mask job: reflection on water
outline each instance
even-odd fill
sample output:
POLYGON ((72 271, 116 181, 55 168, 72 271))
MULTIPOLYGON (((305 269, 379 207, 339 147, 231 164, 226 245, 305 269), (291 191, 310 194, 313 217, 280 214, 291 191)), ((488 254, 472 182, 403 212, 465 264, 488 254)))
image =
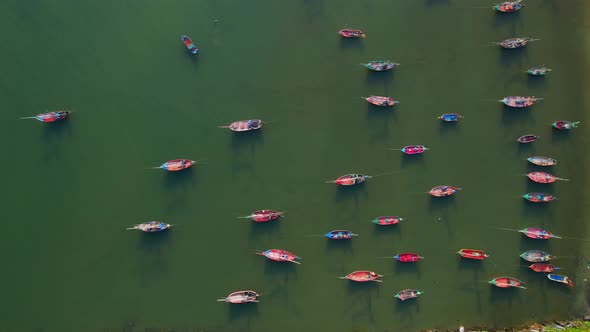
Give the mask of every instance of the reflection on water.
POLYGON ((341 38, 339 44, 340 48, 344 50, 353 50, 358 51, 359 54, 363 54, 364 48, 364 42, 363 38, 341 38))

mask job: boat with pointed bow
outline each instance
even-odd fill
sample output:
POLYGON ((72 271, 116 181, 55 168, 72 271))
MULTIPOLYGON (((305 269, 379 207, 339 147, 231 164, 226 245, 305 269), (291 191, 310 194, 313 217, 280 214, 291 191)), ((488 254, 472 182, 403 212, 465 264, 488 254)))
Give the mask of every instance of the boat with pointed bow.
POLYGON ((524 108, 532 106, 535 102, 543 100, 543 98, 537 98, 534 96, 507 96, 500 100, 499 101, 503 103, 505 105, 514 108, 524 108))
POLYGON ((399 63, 392 62, 388 60, 375 60, 373 61, 369 61, 371 62, 361 64, 370 70, 379 72, 388 71, 400 65, 399 63))
POLYGON ((423 259, 425 258, 416 253, 401 253, 399 254, 394 256, 394 259, 398 261, 399 262, 417 262, 421 259, 423 259))
POLYGON ((550 260, 556 258, 556 257, 548 253, 538 250, 530 250, 521 254, 520 257, 526 261, 533 263, 545 262, 550 260))
POLYGON ((325 234, 325 235, 328 239, 335 240, 345 240, 350 239, 355 236, 358 236, 358 234, 354 234, 352 231, 348 230, 334 230, 325 234))
POLYGON ((491 284, 497 287, 502 288, 511 288, 515 287, 518 288, 526 289, 525 287, 521 286, 522 282, 519 280, 515 278, 511 277, 498 277, 489 281, 489 284, 491 284))
POLYGON ((453 195, 458 191, 462 189, 463 188, 459 188, 451 186, 439 186, 432 188, 429 192, 429 194, 435 197, 444 197, 453 195))
POLYGON ((425 292, 420 291, 416 289, 406 289, 397 293, 394 297, 402 301, 404 301, 410 299, 416 298, 424 293, 425 292))
POLYGON ((247 216, 240 217, 238 218, 250 219, 258 223, 262 223, 269 222, 275 220, 284 215, 284 212, 280 212, 273 210, 260 210, 253 212, 247 216))
POLYGON ((190 167, 197 162, 195 161, 194 161, 186 159, 175 159, 166 162, 157 168, 160 168, 171 172, 180 171, 186 169, 190 167))
POLYGON ((199 50, 198 49, 196 45, 194 44, 190 38, 184 35, 182 35, 181 38, 182 41, 185 46, 189 52, 195 55, 197 54, 199 50))
POLYGON ((362 30, 352 29, 342 29, 337 33, 341 36, 345 38, 365 38, 366 36, 363 32, 362 30))
POLYGON ((523 144, 526 144, 534 142, 535 140, 539 138, 539 136, 537 136, 534 134, 526 134, 528 135, 524 135, 518 138, 517 139, 516 141, 523 144))
POLYGON ((329 181, 326 182, 329 183, 335 183, 342 186, 348 186, 357 185, 364 182, 366 180, 370 178, 371 178, 371 176, 359 174, 348 174, 340 177, 335 180, 329 181))
POLYGON ((569 181, 569 179, 559 178, 551 174, 543 172, 532 172, 527 174, 527 177, 534 182, 538 183, 547 184, 552 183, 558 180, 567 181, 569 181))
POLYGON ((547 277, 550 280, 568 285, 569 287, 573 287, 574 285, 572 281, 566 276, 555 274, 548 274, 547 277))
POLYGON ((421 154, 430 149, 422 145, 413 145, 411 146, 407 146, 401 149, 401 151, 405 154, 410 155, 421 154))
POLYGON ((340 277, 340 279, 348 279, 352 281, 359 282, 382 282, 382 280, 377 279, 384 276, 380 275, 375 272, 371 271, 363 270, 358 270, 360 271, 355 271, 351 273, 344 277, 340 277))
POLYGON ((227 128, 235 132, 243 132, 257 130, 263 127, 263 121, 259 119, 251 119, 249 120, 243 120, 232 122, 231 124, 224 126, 219 126, 219 128, 227 128))
POLYGON ((530 238, 533 239, 547 240, 552 238, 561 239, 561 237, 555 235, 551 232, 540 228, 533 227, 529 227, 518 231, 530 238))
POLYGON ((382 216, 375 218, 372 222, 378 225, 386 226, 387 225, 393 225, 397 224, 401 221, 403 221, 404 220, 400 217, 396 216, 382 216))
POLYGON ((259 302, 257 299, 260 295, 254 291, 250 290, 245 290, 241 291, 237 291, 230 294, 227 297, 216 300, 219 302, 224 302, 234 304, 241 304, 246 303, 259 302))
POLYGON ((527 200, 531 202, 538 203, 544 203, 552 201, 557 199, 556 197, 548 194, 537 192, 532 192, 525 194, 523 197, 527 200))
POLYGON ((548 73, 552 71, 553 70, 544 66, 539 66, 541 67, 534 67, 527 70, 527 73, 531 76, 544 76, 548 73))
POLYGON ((382 96, 372 96, 368 97, 360 97, 365 100, 369 103, 376 106, 384 107, 388 107, 396 105, 399 102, 390 97, 382 96))
POLYGON ((550 273, 560 269, 560 268, 554 266, 554 265, 546 263, 534 263, 529 266, 529 268, 535 272, 542 273, 550 273))
POLYGON ((553 128, 560 130, 569 130, 575 128, 577 128, 580 123, 580 121, 567 121, 561 120, 563 121, 557 121, 552 124, 553 128))
POLYGON ((531 38, 523 37, 521 38, 512 38, 506 39, 499 43, 502 48, 507 49, 516 49, 524 47, 530 42, 533 41, 531 38))
POLYGON ((533 157, 526 158, 529 162, 535 165, 547 167, 548 166, 553 166, 557 164, 557 160, 552 158, 541 156, 533 156, 533 157))
POLYGON ((442 120, 444 122, 457 122, 464 117, 457 113, 447 113, 439 116, 438 119, 442 120))
POLYGON ((57 111, 53 111, 40 114, 33 116, 27 117, 23 117, 20 119, 35 119, 41 122, 48 123, 56 122, 59 121, 63 120, 67 118, 71 112, 72 111, 66 110, 59 110, 57 111))
POLYGON ((174 225, 172 225, 158 221, 150 221, 143 223, 134 225, 133 227, 127 228, 127 230, 139 230, 143 232, 150 233, 159 232, 168 229, 174 225))
POLYGON ((285 250, 279 249, 269 249, 265 251, 259 251, 255 254, 260 255, 264 256, 270 260, 280 262, 289 262, 297 264, 301 264, 299 261, 301 258, 285 250))
POLYGON ((483 260, 488 257, 489 257, 483 250, 469 249, 462 249, 457 252, 461 257, 469 259, 478 260, 483 260))

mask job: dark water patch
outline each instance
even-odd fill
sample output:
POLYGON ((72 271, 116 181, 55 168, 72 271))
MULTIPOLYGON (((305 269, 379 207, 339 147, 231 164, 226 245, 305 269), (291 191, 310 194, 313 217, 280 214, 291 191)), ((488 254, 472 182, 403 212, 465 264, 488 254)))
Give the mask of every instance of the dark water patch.
MULTIPOLYGON (((277 233, 278 235, 282 226, 283 228, 282 221, 278 220, 262 223, 255 222, 248 219, 248 221, 243 222, 250 222, 250 230, 249 237, 251 241, 256 242, 261 239, 271 239, 277 237, 277 233)), ((245 219, 239 219, 243 221, 245 219)))
POLYGON ((424 262, 405 263, 396 261, 397 260, 392 259, 393 263, 394 275, 397 276, 404 274, 408 274, 414 276, 416 280, 417 279, 421 279, 420 264, 423 264, 424 262))
POLYGON ((417 298, 409 299, 402 301, 394 297, 393 296, 393 301, 396 313, 401 315, 406 318, 402 320, 408 320, 412 321, 414 314, 420 313, 420 296, 417 298))
POLYGON ((71 137, 73 132, 73 126, 71 123, 73 119, 67 118, 58 122, 50 123, 42 123, 43 129, 43 135, 42 137, 45 143, 54 144, 58 142, 71 137))
POLYGON ((397 153, 403 154, 402 155, 400 161, 400 166, 403 170, 403 168, 414 167, 422 167, 422 169, 425 165, 425 158, 423 154, 412 155, 408 155, 404 153, 400 152, 397 153))
POLYGON ((461 133, 461 127, 458 122, 442 122, 442 120, 439 126, 439 134, 442 136, 446 136, 452 134, 453 134, 457 135, 461 133))
POLYGON ((528 89, 532 91, 536 90, 540 92, 541 90, 545 90, 546 85, 545 76, 534 76, 526 74, 528 76, 527 79, 526 84, 528 89))
POLYGON ((512 67, 518 70, 523 67, 526 63, 529 63, 528 58, 528 53, 527 46, 522 48, 514 49, 505 49, 498 46, 502 49, 500 49, 500 64, 506 68, 510 68, 512 67))
POLYGON ((451 1, 449 0, 425 0, 425 5, 426 7, 441 6, 449 6, 451 5, 451 1))
POLYGON ((394 225, 389 225, 385 226, 375 225, 372 232, 371 236, 380 237, 385 237, 393 239, 393 238, 397 239, 401 239, 403 231, 402 233, 403 223, 407 222, 405 221, 401 221, 400 224, 394 225))
POLYGON ((398 111, 392 107, 379 107, 368 103, 367 107, 367 111, 366 115, 369 133, 369 141, 372 145, 376 143, 383 144, 388 144, 390 141, 391 133, 393 130, 392 120, 397 123, 398 111))
POLYGON ((518 31, 522 28, 523 24, 520 16, 522 12, 518 11, 511 13, 504 13, 498 12, 494 10, 496 14, 493 21, 493 25, 494 29, 504 28, 504 32, 506 27, 510 28, 510 32, 509 35, 516 36, 518 31))
POLYGON ((524 144, 516 141, 516 137, 514 140, 517 147, 518 154, 521 156, 526 156, 534 153, 535 148, 534 145, 536 143, 526 143, 524 144))
MULTIPOLYGON (((550 240, 537 240, 529 238, 521 234, 517 233, 519 235, 521 235, 520 247, 521 253, 522 253, 529 250, 539 250, 551 253, 550 251, 551 247, 550 240)), ((522 260, 521 261, 526 263, 526 261, 522 260)), ((528 264, 529 265, 533 263, 528 264)))
POLYGON ((539 203, 531 202, 523 198, 522 199, 523 203, 522 208, 522 215, 526 217, 531 219, 536 218, 551 218, 553 214, 553 209, 551 205, 557 203, 557 201, 550 202, 546 203, 539 203))
POLYGON ((353 245, 352 241, 354 241, 354 239, 350 240, 326 240, 325 250, 328 252, 332 251, 336 251, 343 252, 350 255, 354 254, 353 245))
POLYGON ((284 286, 286 287, 286 283, 290 280, 297 279, 297 269, 301 267, 304 263, 303 258, 301 264, 297 264, 289 262, 279 262, 273 261, 268 259, 261 255, 259 259, 264 260, 264 268, 265 276, 277 280, 282 280, 285 284, 284 286))
POLYGON ((490 286, 491 290, 490 293, 489 302, 493 305, 517 305, 522 302, 521 296, 522 296, 521 292, 525 292, 528 290, 513 287, 511 288, 501 288, 491 285, 490 286))
POLYGON ((198 181, 198 177, 194 168, 200 166, 194 165, 184 170, 171 172, 162 170, 163 174, 164 189, 168 191, 172 191, 174 192, 178 191, 185 192, 189 190, 193 187, 197 185, 198 181))
POLYGON ((262 128, 260 129, 251 131, 243 132, 231 132, 231 147, 235 154, 241 155, 246 154, 254 154, 256 147, 264 143, 264 138, 262 130, 265 130, 262 128))
POLYGON ((324 0, 302 0, 302 4, 303 4, 306 16, 307 17, 309 22, 313 22, 314 20, 319 19, 325 16, 325 5, 324 0))
POLYGON ((391 91, 394 91, 395 87, 394 80, 394 76, 393 72, 395 69, 383 72, 378 72, 372 71, 367 69, 366 80, 365 78, 366 85, 372 88, 381 87, 385 94, 389 95, 391 91))
MULTIPOLYGON (((367 188, 368 184, 364 181, 363 183, 351 186, 338 186, 336 191, 335 200, 337 202, 342 202, 353 203, 355 208, 358 208, 360 202, 368 199, 369 194, 367 188)), ((373 179, 369 179, 366 181, 370 181, 373 179)))
MULTIPOLYGON (((571 140, 570 133, 571 130, 558 130, 551 127, 552 132, 551 133, 551 142, 556 143, 558 143, 571 140)), ((576 129, 571 129, 574 130, 576 129)))
POLYGON ((364 38, 346 38, 340 37, 339 46, 341 49, 346 51, 350 50, 354 50, 361 54, 363 53, 365 47, 364 44, 364 38))
POLYGON ((348 281, 347 292, 350 297, 353 297, 353 304, 348 307, 347 313, 353 320, 364 319, 374 323, 374 312, 373 299, 378 297, 380 283, 376 282, 367 282, 363 283, 348 281))
MULTIPOLYGON (((244 303, 239 305, 235 304, 227 304, 228 317, 230 321, 237 320, 241 320, 245 318, 258 317, 259 315, 259 303, 244 303)), ((263 301, 262 295, 258 300, 263 301)), ((249 330, 251 329, 246 329, 249 330)))
POLYGON ((504 105, 503 106, 503 110, 501 110, 502 114, 501 121, 502 126, 513 126, 511 125, 521 126, 523 123, 532 122, 534 110, 530 109, 514 108, 504 105))
POLYGON ((472 259, 458 258, 458 270, 462 272, 471 271, 477 276, 480 276, 481 274, 485 269, 485 260, 474 260, 472 259))

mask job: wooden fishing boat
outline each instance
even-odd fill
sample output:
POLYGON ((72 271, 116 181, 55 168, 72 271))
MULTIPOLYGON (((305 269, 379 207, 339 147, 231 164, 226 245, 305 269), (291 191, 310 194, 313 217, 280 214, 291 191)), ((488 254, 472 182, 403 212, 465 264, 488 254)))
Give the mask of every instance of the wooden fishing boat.
POLYGON ((242 291, 237 291, 230 294, 227 297, 216 300, 219 302, 224 302, 234 304, 238 304, 256 302, 260 302, 256 299, 261 296, 254 291, 250 290, 244 290, 242 291))
POLYGON ((258 223, 262 223, 271 221, 275 220, 284 215, 284 212, 280 212, 272 210, 260 210, 253 212, 248 216, 238 217, 241 218, 245 218, 250 219, 258 223))
POLYGON ((520 1, 506 1, 497 5, 493 7, 496 11, 503 13, 510 13, 515 12, 519 10, 524 7, 525 7, 525 5, 520 3, 522 1, 518 0, 520 1))
POLYGON ((483 251, 484 250, 466 249, 461 249, 461 250, 457 252, 460 256, 464 258, 478 260, 482 260, 490 256, 483 251))
POLYGON ((502 288, 508 288, 515 287, 519 288, 526 289, 525 287, 521 286, 522 282, 519 280, 515 278, 511 277, 498 277, 489 281, 489 283, 497 287, 502 288))
POLYGON ((376 61, 371 61, 367 63, 361 64, 362 65, 366 67, 368 69, 374 71, 380 71, 378 72, 386 71, 390 70, 400 65, 399 63, 395 63, 388 60, 374 60, 376 61))
POLYGON ((48 123, 56 122, 59 121, 63 120, 67 118, 71 112, 72 111, 66 110, 59 110, 57 111, 53 111, 40 114, 33 116, 27 117, 23 117, 20 119, 35 119, 41 122, 48 123))
POLYGON ((353 29, 343 29, 339 31, 338 30, 338 34, 345 38, 364 38, 367 36, 362 32, 364 31, 353 29))
POLYGON ((168 229, 174 225, 172 225, 158 221, 151 221, 143 223, 134 225, 133 227, 127 228, 127 230, 140 230, 147 233, 159 232, 168 229))
POLYGON ((552 238, 561 239, 561 237, 555 235, 551 232, 540 228, 533 227, 529 227, 518 231, 530 238, 544 240, 552 238))
POLYGON ((192 41, 190 38, 182 34, 181 39, 183 43, 190 53, 195 54, 195 56, 198 52, 199 51, 197 47, 192 41))
POLYGON ((580 123, 580 121, 574 121, 576 122, 568 121, 557 121, 552 124, 553 128, 560 130, 569 130, 577 127, 580 123))
POLYGON ((298 264, 301 264, 298 260, 302 259, 301 258, 285 250, 279 249, 268 249, 270 250, 256 252, 256 254, 264 256, 269 259, 274 261, 281 262, 290 262, 298 264))
POLYGON ((393 98, 384 96, 372 96, 368 97, 362 97, 360 98, 364 99, 371 104, 382 107, 388 107, 396 105, 396 104, 400 102, 394 100, 393 98))
POLYGON ((450 196, 454 194, 458 191, 462 189, 463 188, 459 188, 451 186, 439 186, 432 188, 429 192, 429 194, 435 197, 443 197, 450 196))
POLYGON ((506 39, 501 42, 500 41, 500 46, 504 48, 505 49, 515 49, 524 47, 532 40, 529 38, 524 37, 522 38, 512 38, 506 39))
POLYGON ((449 113, 445 114, 442 114, 437 118, 445 122, 457 122, 464 117, 462 116, 457 113, 449 113))
POLYGON ((396 216, 381 216, 374 219, 373 222, 374 223, 378 225, 382 225, 382 226, 398 224, 401 221, 403 221, 403 218, 396 216))
POLYGON ((565 284, 569 286, 569 287, 573 287, 574 285, 572 281, 566 276, 559 275, 555 274, 549 274, 548 273, 547 278, 553 281, 565 284))
POLYGON ((540 166, 553 166, 557 164, 557 160, 548 157, 540 156, 532 156, 534 157, 529 157, 527 160, 531 163, 540 166))
POLYGON ((401 253, 395 256, 394 255, 394 259, 400 262, 416 262, 420 260, 418 259, 424 259, 424 257, 420 256, 416 253, 401 253))
POLYGON ((171 172, 178 171, 186 169, 190 167, 197 162, 195 161, 194 161, 186 159, 175 159, 166 162, 157 168, 160 168, 171 172))
POLYGON ((367 179, 371 178, 371 176, 359 174, 348 174, 340 177, 335 180, 331 181, 327 181, 327 183, 335 183, 342 186, 349 186, 356 185, 362 183, 367 179))
POLYGON ((517 142, 524 144, 526 144, 534 142, 539 137, 533 134, 526 134, 528 135, 524 135, 518 138, 517 137, 517 142))
POLYGON ((552 71, 553 70, 544 66, 539 66, 541 67, 534 67, 527 70, 527 73, 532 76, 544 76, 548 73, 552 71))
POLYGON ((532 106, 535 102, 543 100, 543 98, 537 98, 534 96, 508 96, 499 101, 503 103, 504 105, 515 108, 523 108, 532 106))
POLYGON ((527 174, 527 177, 534 182, 546 184, 555 182, 558 178, 554 176, 551 174, 543 172, 532 172, 527 174))
POLYGON ((557 199, 556 197, 548 194, 537 192, 532 192, 524 195, 523 197, 529 201, 537 203, 544 203, 552 201, 557 199))
POLYGON ((421 154, 430 149, 422 145, 414 145, 412 146, 407 146, 401 149, 401 151, 405 154, 410 155, 421 154))
POLYGON ((359 271, 355 271, 351 273, 344 277, 340 277, 340 279, 348 279, 352 281, 359 282, 381 282, 383 281, 377 279, 384 276, 380 275, 374 272, 365 270, 361 270, 359 271))
POLYGON ((526 261, 534 263, 543 262, 545 262, 555 258, 556 257, 548 253, 538 250, 530 250, 521 254, 520 257, 526 261))
POLYGON ((397 293, 394 297, 402 301, 408 300, 409 299, 416 298, 424 293, 425 292, 420 291, 416 289, 406 289, 397 293))
POLYGON ((341 240, 350 239, 355 236, 358 236, 358 234, 354 234, 352 231, 348 230, 334 230, 325 234, 325 235, 328 239, 337 240, 341 240))
POLYGON ((236 121, 226 126, 219 126, 219 128, 228 128, 233 131, 236 132, 243 132, 261 129, 263 125, 263 121, 259 119, 251 119, 249 120, 244 120, 236 121))
POLYGON ((528 267, 532 270, 536 272, 543 273, 550 273, 560 269, 560 268, 554 266, 554 265, 546 263, 533 263, 528 267))

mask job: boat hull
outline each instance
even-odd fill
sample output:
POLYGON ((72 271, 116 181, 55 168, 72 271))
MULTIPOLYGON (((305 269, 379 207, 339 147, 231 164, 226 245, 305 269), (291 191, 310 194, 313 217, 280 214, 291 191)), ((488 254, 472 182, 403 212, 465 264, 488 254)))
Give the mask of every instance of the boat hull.
POLYGON ((546 240, 555 237, 553 233, 540 228, 533 227, 529 227, 519 231, 529 238, 535 239, 546 240))
POLYGON ((422 257, 420 256, 416 253, 402 253, 395 256, 394 255, 394 259, 398 261, 398 262, 402 262, 406 263, 411 262, 418 262, 422 257))
POLYGON ((346 230, 336 230, 326 233, 325 235, 328 239, 335 240, 346 240, 350 239, 354 236, 355 236, 352 231, 346 230))
POLYGON ((345 277, 343 277, 352 281, 362 283, 367 282, 378 281, 378 277, 379 278, 383 276, 374 272, 365 270, 361 270, 359 271, 355 271, 349 274, 345 277))
POLYGON ((557 164, 557 160, 548 157, 540 156, 532 156, 534 157, 529 157, 527 160, 531 163, 535 165, 547 167, 549 166, 553 166, 557 164))
POLYGON ((364 98, 367 102, 373 105, 381 107, 388 107, 393 106, 398 103, 393 98, 384 96, 369 96, 371 97, 364 98))
POLYGON ((535 272, 542 273, 550 273, 555 271, 559 269, 558 268, 551 264, 543 263, 534 263, 530 265, 529 268, 535 272))
POLYGON ((181 35, 181 39, 183 43, 189 52, 195 55, 197 54, 199 50, 198 49, 197 47, 192 41, 189 37, 183 35, 182 37, 181 35))
POLYGON ((72 111, 67 111, 62 110, 58 111, 54 111, 41 114, 35 116, 35 119, 41 122, 48 123, 56 122, 59 121, 63 120, 67 118, 71 112, 72 111))
POLYGON ((500 46, 505 49, 516 49, 524 47, 527 45, 530 39, 528 38, 511 38, 501 41, 500 46))
POLYGON ((555 182, 556 180, 555 176, 552 175, 548 173, 542 172, 532 172, 528 174, 527 173, 528 178, 532 181, 538 183, 547 184, 555 182))
POLYGON ((538 203, 545 203, 550 202, 557 199, 556 197, 543 193, 536 192, 532 192, 524 195, 523 197, 527 200, 531 202, 538 203))
POLYGON ((421 154, 428 150, 429 149, 424 146, 420 145, 415 145, 417 146, 407 146, 401 149, 401 150, 404 154, 411 155, 421 154))
POLYGON ((364 64, 367 69, 380 72, 387 71, 391 70, 399 65, 399 64, 387 61, 382 61, 378 60, 380 61, 372 61, 366 64, 364 64))
POLYGON ((245 303, 258 302, 257 299, 259 295, 254 291, 250 290, 246 290, 244 291, 240 291, 234 292, 228 295, 225 299, 221 299, 228 303, 235 304, 241 304, 245 303))
POLYGON ((555 274, 548 274, 547 277, 550 280, 568 285, 569 287, 573 287, 574 285, 572 281, 566 276, 559 275, 555 274))
POLYGON ((382 216, 375 218, 373 221, 375 224, 383 226, 392 225, 398 224, 401 220, 402 222, 404 220, 400 217, 396 216, 382 216))
POLYGON ((461 116, 457 113, 449 113, 447 114, 442 114, 441 116, 437 117, 444 122, 457 122, 460 120, 461 116))
POLYGON ((263 255, 270 260, 278 262, 297 262, 301 258, 285 250, 279 249, 270 249, 263 252, 257 254, 259 254, 263 255))
POLYGON ((533 142, 538 138, 536 135, 532 134, 527 134, 529 135, 524 135, 518 138, 517 141, 518 142, 524 144, 532 143, 533 142))
POLYGON ((557 121, 552 124, 553 128, 557 129, 558 130, 570 130, 577 127, 580 122, 578 121, 574 122, 570 121, 557 121))
POLYGON ((461 250, 457 252, 461 257, 474 260, 483 260, 488 257, 489 257, 483 250, 465 249, 461 249, 461 250))
POLYGON ((420 291, 415 289, 408 289, 398 292, 394 297, 402 301, 404 301, 410 299, 416 298, 422 294, 424 293, 420 291))
POLYGON ((162 169, 172 172, 179 171, 186 169, 192 166, 192 165, 196 162, 191 160, 185 159, 176 159, 168 161, 161 166, 162 169))
POLYGON ((338 30, 338 34, 343 37, 346 38, 364 38, 367 36, 361 30, 349 29, 343 29, 339 31, 338 30))
POLYGON ((253 221, 254 221, 258 223, 263 223, 273 221, 277 219, 283 215, 285 213, 272 210, 259 210, 254 212, 249 216, 253 221))
POLYGON ((459 188, 451 186, 439 186, 432 188, 429 192, 429 194, 434 197, 445 197, 453 195, 461 188, 459 188))
POLYGON ((548 261, 554 258, 555 257, 550 254, 539 250, 530 250, 521 254, 520 257, 526 261, 533 263, 539 263, 548 261))
POLYGON ((253 119, 249 120, 244 120, 236 121, 227 126, 226 127, 235 132, 244 132, 257 130, 262 128, 263 124, 263 121, 259 119, 253 119))
POLYGON ((497 287, 502 288, 523 287, 521 286, 522 282, 521 281, 515 278, 509 277, 499 277, 489 281, 489 283, 497 287))
POLYGON ((359 174, 348 174, 343 176, 342 176, 335 180, 334 182, 339 185, 344 186, 348 186, 357 185, 363 183, 366 179, 370 178, 370 176, 359 174))

